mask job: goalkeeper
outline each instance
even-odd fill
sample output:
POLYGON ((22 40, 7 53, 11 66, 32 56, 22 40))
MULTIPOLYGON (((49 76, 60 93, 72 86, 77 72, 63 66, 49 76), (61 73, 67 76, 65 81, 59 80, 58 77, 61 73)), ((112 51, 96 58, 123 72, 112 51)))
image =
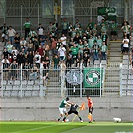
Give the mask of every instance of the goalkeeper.
MULTIPOLYGON (((76 104, 72 103, 70 109, 67 114, 67 116, 73 113, 78 116, 79 120, 82 122, 83 122, 82 118, 80 116, 78 110, 77 112, 77 108, 81 108, 81 106, 79 106, 76 104)), ((66 118, 65 116, 63 120, 67 119, 66 118)))

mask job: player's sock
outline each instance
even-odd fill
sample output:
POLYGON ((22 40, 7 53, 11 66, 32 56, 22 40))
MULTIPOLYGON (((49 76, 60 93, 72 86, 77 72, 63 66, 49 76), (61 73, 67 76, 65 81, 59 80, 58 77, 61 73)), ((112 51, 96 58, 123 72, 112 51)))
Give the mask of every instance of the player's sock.
POLYGON ((82 119, 79 115, 80 122, 82 119))
POLYGON ((59 116, 58 121, 60 121, 61 117, 60 118, 59 116))
POLYGON ((63 121, 65 121, 66 117, 65 118, 64 116, 63 121))

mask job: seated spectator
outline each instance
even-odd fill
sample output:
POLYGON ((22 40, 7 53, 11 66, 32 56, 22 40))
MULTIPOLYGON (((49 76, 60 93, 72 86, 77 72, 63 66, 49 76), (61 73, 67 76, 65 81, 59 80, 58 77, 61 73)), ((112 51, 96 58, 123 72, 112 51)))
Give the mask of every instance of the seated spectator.
POLYGON ((9 56, 9 53, 6 48, 4 48, 3 55, 3 59, 7 58, 8 60, 9 56))
POLYGON ((29 79, 32 80, 36 80, 38 78, 38 74, 39 70, 37 66, 35 65, 37 64, 33 64, 33 66, 31 70, 31 72, 29 76, 29 79))

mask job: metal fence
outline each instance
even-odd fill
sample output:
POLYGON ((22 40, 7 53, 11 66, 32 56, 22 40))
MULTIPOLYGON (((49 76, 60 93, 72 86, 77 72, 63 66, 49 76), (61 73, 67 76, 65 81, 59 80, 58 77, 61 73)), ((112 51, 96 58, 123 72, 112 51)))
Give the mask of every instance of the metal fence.
POLYGON ((63 96, 82 97, 89 95, 99 97, 109 95, 120 96, 124 96, 133 95, 133 78, 132 69, 127 69, 119 67, 112 67, 111 69, 107 67, 103 67, 100 63, 100 67, 85 67, 87 68, 80 67, 76 67, 64 69, 63 68, 57 69, 51 69, 47 70, 43 69, 40 69, 37 71, 33 69, 23 69, 22 66, 18 68, 14 69, 1 69, 1 87, 0 91, 2 97, 13 97, 11 96, 20 97, 29 97, 34 96, 41 97, 54 95, 56 96, 60 96, 65 97, 63 96), (116 93, 116 95, 113 94, 116 93))

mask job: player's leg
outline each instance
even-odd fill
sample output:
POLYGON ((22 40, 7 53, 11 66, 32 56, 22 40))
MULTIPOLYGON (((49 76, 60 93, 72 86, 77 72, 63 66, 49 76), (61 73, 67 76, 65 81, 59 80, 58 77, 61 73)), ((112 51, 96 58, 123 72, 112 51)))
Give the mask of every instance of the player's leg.
POLYGON ((69 112, 64 112, 65 115, 63 119, 64 123, 66 120, 67 116, 71 114, 71 110, 67 111, 69 112))
POLYGON ((58 119, 59 122, 60 120, 63 116, 64 112, 63 113, 63 108, 59 108, 60 116, 58 119))
POLYGON ((78 112, 79 111, 73 111, 74 114, 77 115, 80 121, 83 122, 82 118, 81 117, 78 112))

